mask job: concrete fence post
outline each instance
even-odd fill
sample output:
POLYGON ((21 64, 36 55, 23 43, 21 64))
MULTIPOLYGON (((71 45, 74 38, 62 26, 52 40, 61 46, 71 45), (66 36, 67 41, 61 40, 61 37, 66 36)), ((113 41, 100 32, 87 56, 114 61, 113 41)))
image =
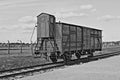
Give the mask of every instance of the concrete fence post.
POLYGON ((8 39, 8 54, 10 54, 10 41, 8 39))

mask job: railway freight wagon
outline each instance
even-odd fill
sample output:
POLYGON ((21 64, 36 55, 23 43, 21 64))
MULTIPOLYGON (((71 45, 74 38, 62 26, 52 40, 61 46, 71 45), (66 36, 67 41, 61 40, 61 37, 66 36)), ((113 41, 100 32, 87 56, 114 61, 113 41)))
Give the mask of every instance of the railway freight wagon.
POLYGON ((60 58, 61 58, 65 61, 69 61, 72 57, 73 54, 74 56, 75 54, 76 58, 80 59, 82 55, 87 55, 88 57, 92 57, 94 52, 97 51, 101 51, 102 49, 102 31, 97 29, 87 27, 71 24, 59 22, 56 22, 55 17, 55 16, 45 13, 41 13, 41 14, 37 16, 37 44, 35 50, 35 54, 43 54, 49 56, 52 61, 55 62, 60 58))

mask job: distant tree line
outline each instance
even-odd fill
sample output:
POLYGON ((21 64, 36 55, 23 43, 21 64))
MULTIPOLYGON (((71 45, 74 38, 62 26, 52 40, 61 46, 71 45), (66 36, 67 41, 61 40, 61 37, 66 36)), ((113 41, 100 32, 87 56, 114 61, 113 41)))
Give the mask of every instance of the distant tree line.
MULTIPOLYGON (((31 43, 20 43, 17 42, 13 43, 8 43, 10 44, 6 43, 0 43, 0 47, 8 47, 8 46, 12 47, 21 46, 22 45, 24 47, 30 47, 31 46, 31 43)), ((111 41, 109 42, 104 42, 102 43, 103 47, 108 46, 120 46, 120 41, 111 41)), ((33 44, 32 45, 33 45, 37 44, 35 43, 33 44)))
POLYGON ((120 41, 113 41, 109 42, 103 42, 103 47, 110 46, 120 46, 120 41))

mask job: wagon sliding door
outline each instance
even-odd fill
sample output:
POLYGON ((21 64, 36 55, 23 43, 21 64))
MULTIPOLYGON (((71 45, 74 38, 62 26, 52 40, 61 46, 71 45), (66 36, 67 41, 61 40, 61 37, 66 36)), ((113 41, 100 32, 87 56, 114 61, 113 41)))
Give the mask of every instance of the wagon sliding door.
POLYGON ((95 33, 96 37, 95 35, 95 49, 97 50, 101 50, 102 48, 102 35, 100 30, 97 30, 95 33))
POLYGON ((102 40, 101 37, 102 39, 101 35, 102 37, 101 32, 100 30, 91 30, 91 49, 94 50, 101 50, 102 48, 102 40))
MULTIPOLYGON (((90 40, 91 42, 90 37, 90 30, 92 29, 87 28, 83 28, 83 49, 86 50, 90 50, 91 46, 90 45, 90 40)), ((93 40, 92 39, 92 41, 93 41, 93 40)), ((94 46, 94 43, 93 44, 94 46)))
POLYGON ((70 49, 70 38, 69 40, 70 36, 69 34, 70 32, 69 33, 70 29, 69 25, 67 25, 63 24, 62 27, 62 48, 63 52, 71 50, 70 49))
POLYGON ((91 29, 90 38, 91 36, 91 50, 95 50, 95 39, 94 30, 91 29))
POLYGON ((63 52, 68 51, 72 51, 81 50, 82 48, 82 28, 74 25, 69 25, 65 24, 67 25, 63 24, 62 29, 62 38, 63 36, 62 41, 62 47, 63 45, 62 49, 63 47, 63 52))

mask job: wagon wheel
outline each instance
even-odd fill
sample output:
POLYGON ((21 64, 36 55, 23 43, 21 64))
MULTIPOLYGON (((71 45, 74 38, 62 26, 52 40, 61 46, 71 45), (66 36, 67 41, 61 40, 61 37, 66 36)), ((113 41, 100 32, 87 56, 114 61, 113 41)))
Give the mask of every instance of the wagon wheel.
POLYGON ((76 52, 75 55, 77 58, 78 59, 80 59, 81 56, 79 52, 76 52))
POLYGON ((63 60, 66 62, 70 61, 72 57, 72 55, 70 53, 66 52, 61 56, 63 56, 63 60))
POLYGON ((94 57, 93 52, 89 52, 89 56, 87 57, 93 57, 93 55, 94 57))
POLYGON ((50 56, 51 61, 54 63, 58 62, 57 61, 57 57, 56 54, 52 52, 50 56))

